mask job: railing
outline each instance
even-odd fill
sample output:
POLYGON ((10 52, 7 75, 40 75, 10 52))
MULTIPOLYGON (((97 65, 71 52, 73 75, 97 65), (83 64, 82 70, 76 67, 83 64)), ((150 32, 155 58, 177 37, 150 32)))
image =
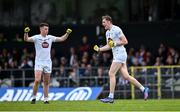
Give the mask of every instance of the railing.
MULTIPOLYGON (((139 79, 140 78, 144 79, 144 85, 149 87, 150 89, 150 94, 152 98, 175 98, 179 97, 180 99, 180 66, 176 65, 177 66, 154 66, 136 67, 130 67, 131 75, 139 79)), ((135 92, 135 88, 132 84, 131 87, 131 93, 132 99, 134 99, 138 93, 137 90, 135 92)))
MULTIPOLYGON (((131 75, 136 78, 139 82, 145 86, 148 86, 150 89, 150 98, 156 99, 161 98, 180 98, 180 66, 145 66, 143 67, 130 67, 129 70, 130 75, 131 75)), ((89 70, 82 68, 78 68, 74 69, 70 67, 65 67, 62 73, 62 69, 58 68, 53 68, 52 74, 51 75, 51 79, 50 86, 57 87, 68 87, 89 86, 93 87, 98 86, 102 86, 104 87, 104 91, 102 93, 100 97, 103 97, 108 95, 109 91, 109 84, 108 69, 110 68, 104 67, 102 76, 98 76, 97 70, 98 68, 97 67, 93 67, 89 70)), ((32 69, 9 69, 7 70, 0 70, 0 78, 3 80, 0 82, 0 86, 23 87, 32 86, 34 79, 34 70, 32 69)), ((126 98, 133 99, 142 98, 142 95, 140 90, 136 88, 127 81, 122 78, 121 75, 117 75, 117 83, 115 95, 115 98, 126 98)))
MULTIPOLYGON (((57 81, 61 84, 57 87, 66 87, 83 86, 82 84, 87 84, 85 86, 101 86, 106 83, 108 83, 108 81, 106 81, 108 78, 107 72, 104 72, 102 77, 98 76, 97 72, 97 68, 96 67, 92 67, 92 69, 87 72, 89 72, 88 74, 84 73, 85 69, 83 68, 76 68, 74 72, 72 67, 65 67, 63 73, 60 73, 63 71, 59 68, 53 68, 51 75, 51 83, 53 83, 53 81, 57 81), (87 79, 89 83, 84 83, 84 81, 87 81, 87 79), (99 81, 102 80, 101 84, 99 84, 99 81), (71 75, 74 73, 76 75, 71 75), (92 83, 93 80, 93 85, 92 83)), ((3 79, 6 81, 8 80, 12 82, 8 85, 6 86, 19 87, 26 87, 30 85, 28 84, 34 81, 34 69, 7 69, 5 70, 0 70, 0 79, 3 79)), ((108 68, 106 67, 105 66, 104 71, 108 71, 108 68)), ((4 81, 2 80, 2 83, 1 81, 0 86, 2 85, 4 81)))

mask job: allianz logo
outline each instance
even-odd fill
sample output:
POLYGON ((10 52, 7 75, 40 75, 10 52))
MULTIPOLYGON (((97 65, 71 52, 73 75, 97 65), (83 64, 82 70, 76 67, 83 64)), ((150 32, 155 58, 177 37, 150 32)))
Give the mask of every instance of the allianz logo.
POLYGON ((81 87, 77 88, 73 90, 66 96, 65 100, 88 100, 92 94, 92 92, 91 88, 87 87, 81 87))
MULTIPOLYGON (((75 100, 87 100, 91 97, 92 93, 92 89, 89 87, 79 87, 75 89, 74 89, 68 93, 62 92, 50 92, 49 95, 49 100, 72 100, 70 101, 75 100)), ((7 89, 5 93, 4 94, 0 96, 0 101, 30 101, 32 98, 32 89, 16 89, 18 90, 12 89, 7 89)), ((38 100, 43 100, 44 96, 43 97, 43 92, 38 92, 36 98, 38 100)))

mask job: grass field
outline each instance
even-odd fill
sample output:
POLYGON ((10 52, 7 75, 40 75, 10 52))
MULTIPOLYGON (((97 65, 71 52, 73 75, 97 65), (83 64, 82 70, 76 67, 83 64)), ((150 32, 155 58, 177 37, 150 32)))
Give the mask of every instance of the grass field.
POLYGON ((180 99, 178 100, 150 100, 146 101, 142 100, 114 100, 116 101, 112 104, 104 104, 97 100, 93 101, 51 101, 50 104, 43 104, 43 102, 41 101, 39 101, 35 104, 30 104, 30 102, 0 102, 0 111, 92 111, 124 111, 122 112, 129 111, 149 111, 153 112, 158 111, 167 111, 165 112, 171 111, 175 111, 180 112, 180 99))

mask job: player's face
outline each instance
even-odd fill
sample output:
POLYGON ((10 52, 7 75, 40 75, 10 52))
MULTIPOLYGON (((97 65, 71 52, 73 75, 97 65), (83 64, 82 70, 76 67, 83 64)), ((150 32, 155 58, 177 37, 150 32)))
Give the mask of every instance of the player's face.
POLYGON ((40 28, 40 31, 42 35, 47 35, 49 31, 49 27, 45 26, 44 26, 40 28))
POLYGON ((109 21, 105 19, 102 20, 102 25, 104 26, 105 30, 111 29, 110 28, 110 21, 109 21))

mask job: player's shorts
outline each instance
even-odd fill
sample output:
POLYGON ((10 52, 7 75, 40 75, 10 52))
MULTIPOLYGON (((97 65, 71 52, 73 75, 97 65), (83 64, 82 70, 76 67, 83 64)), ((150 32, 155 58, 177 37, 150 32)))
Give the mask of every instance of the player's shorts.
POLYGON ((127 55, 126 51, 122 52, 113 53, 113 62, 115 62, 126 63, 127 59, 127 55))
POLYGON ((52 61, 50 60, 45 61, 35 60, 35 66, 34 70, 39 70, 45 73, 49 73, 49 75, 52 71, 52 61))

